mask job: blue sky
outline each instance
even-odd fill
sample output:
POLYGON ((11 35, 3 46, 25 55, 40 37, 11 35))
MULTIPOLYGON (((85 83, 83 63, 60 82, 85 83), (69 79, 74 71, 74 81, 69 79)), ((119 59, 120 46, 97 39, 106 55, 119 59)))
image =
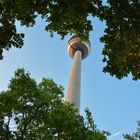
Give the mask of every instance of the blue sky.
MULTIPOLYGON (((82 75, 81 92, 81 114, 84 115, 84 108, 88 107, 92 113, 94 119, 99 129, 110 131, 113 134, 107 139, 112 140, 122 140, 122 133, 130 132, 135 131, 136 127, 137 127, 136 123, 140 118, 140 110, 138 109, 140 105, 140 81, 132 81, 130 76, 121 80, 116 79, 116 78, 102 72, 102 69, 104 65, 102 61, 102 52, 103 44, 100 43, 99 38, 103 33, 104 27, 105 29, 105 24, 100 22, 96 19, 91 20, 95 29, 91 32, 90 39, 92 49, 89 57, 82 61, 82 75)), ((39 82, 41 81, 42 77, 46 77, 54 79, 55 82, 64 86, 65 90, 67 87, 72 63, 72 59, 68 55, 66 50, 67 43, 71 36, 67 36, 63 41, 57 34, 54 34, 54 38, 50 38, 49 33, 44 30, 45 25, 46 23, 37 18, 37 23, 35 27, 31 28, 20 27, 18 23, 17 24, 18 31, 25 33, 25 41, 24 45, 22 49, 17 49, 13 48, 7 52, 8 51, 4 52, 4 59, 0 63, 0 90, 6 90, 8 84, 10 79, 14 72, 18 68, 24 68, 31 73, 32 77, 39 82)))

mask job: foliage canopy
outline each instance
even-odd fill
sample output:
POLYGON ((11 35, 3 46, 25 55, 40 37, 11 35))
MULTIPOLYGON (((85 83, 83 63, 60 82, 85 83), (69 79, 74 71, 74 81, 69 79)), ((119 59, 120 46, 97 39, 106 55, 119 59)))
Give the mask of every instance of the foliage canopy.
POLYGON ((15 73, 14 77, 12 78, 8 87, 7 91, 0 92, 0 140, 21 140, 25 139, 30 140, 71 140, 94 140, 92 139, 101 140, 107 140, 107 133, 103 131, 99 131, 96 127, 92 118, 91 114, 88 109, 85 110, 86 114, 86 120, 76 112, 78 111, 71 105, 63 101, 63 87, 57 85, 52 79, 43 78, 41 82, 38 85, 35 80, 31 78, 29 73, 25 73, 24 69, 18 69, 15 73))
POLYGON ((93 29, 94 25, 89 18, 89 15, 93 17, 98 17, 102 21, 104 20, 106 23, 106 27, 104 31, 104 35, 100 39, 104 46, 102 54, 104 55, 103 62, 107 63, 103 70, 103 71, 115 76, 120 79, 128 75, 128 74, 132 74, 134 80, 140 79, 140 13, 140 0, 107 0, 105 6, 101 0, 88 0, 84 1, 76 0, 40 0, 17 0, 19 1, 11 0, 9 1, 5 0, 1 0, 0 3, 0 59, 2 59, 2 55, 3 49, 7 50, 13 46, 19 48, 23 47, 23 41, 24 35, 21 33, 17 33, 15 24, 16 20, 20 21, 22 25, 29 27, 35 25, 36 20, 35 20, 37 16, 41 16, 42 20, 46 20, 46 25, 45 29, 50 32, 52 37, 53 32, 57 32, 63 39, 68 33, 72 34, 76 34, 83 39, 89 39, 89 32, 93 29))

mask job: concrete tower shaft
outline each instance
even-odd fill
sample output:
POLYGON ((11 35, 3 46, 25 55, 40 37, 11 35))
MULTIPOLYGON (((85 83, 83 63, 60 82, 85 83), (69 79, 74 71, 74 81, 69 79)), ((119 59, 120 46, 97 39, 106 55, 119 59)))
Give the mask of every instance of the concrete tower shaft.
POLYGON ((80 91, 81 75, 81 55, 82 55, 80 51, 76 51, 74 55, 74 57, 71 71, 70 76, 69 83, 66 95, 66 101, 70 103, 73 103, 78 110, 79 113, 80 111, 80 91))
POLYGON ((81 60, 86 58, 89 55, 90 51, 90 43, 87 41, 81 41, 80 37, 74 36, 69 40, 68 45, 67 51, 69 55, 73 58, 72 70, 71 71, 70 78, 67 91, 65 100, 70 103, 73 103, 78 110, 79 113, 80 111, 80 91, 81 75, 81 60))

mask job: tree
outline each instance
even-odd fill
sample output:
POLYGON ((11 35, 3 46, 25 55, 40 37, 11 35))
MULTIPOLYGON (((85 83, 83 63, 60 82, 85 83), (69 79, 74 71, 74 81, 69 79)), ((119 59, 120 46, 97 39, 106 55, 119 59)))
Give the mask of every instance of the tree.
POLYGON ((53 80, 45 78, 38 84, 35 80, 31 78, 29 73, 25 73, 25 69, 18 69, 15 73, 14 77, 10 81, 10 83, 7 90, 0 93, 0 139, 3 140, 17 140, 15 139, 21 140, 25 139, 30 140, 71 140, 94 140, 92 139, 101 140, 105 140, 108 133, 100 131, 97 129, 92 118, 90 111, 86 108, 86 120, 76 112, 78 111, 71 105, 63 101, 63 87, 56 84, 53 80))
POLYGON ((0 5, 0 46, 0 57, 2 60, 2 55, 3 49, 8 49, 13 46, 17 47, 21 47, 23 44, 23 34, 16 33, 15 21, 17 20, 21 22, 21 25, 24 25, 28 27, 35 25, 35 20, 37 16, 41 16, 43 21, 44 19, 47 25, 46 25, 45 29, 50 32, 52 37, 53 32, 57 32, 63 39, 68 33, 72 34, 76 34, 82 39, 89 39, 89 32, 93 29, 94 25, 88 17, 90 16, 97 17, 102 21, 104 20, 106 22, 106 26, 104 35, 100 39, 104 46, 102 54, 104 55, 103 62, 107 63, 103 70, 103 71, 115 76, 120 79, 128 75, 128 74, 132 74, 134 80, 140 79, 140 13, 140 0, 107 0, 107 4, 103 5, 101 0, 90 0, 86 1, 74 0, 61 0, 57 1, 51 0, 22 0, 18 1, 12 0, 9 1, 5 0, 1 0, 0 5), (10 25, 7 30, 7 24, 10 25))
POLYGON ((140 122, 139 120, 138 125, 139 128, 137 128, 137 132, 133 133, 132 135, 130 134, 125 134, 124 137, 126 140, 140 140, 140 122))
POLYGON ((0 54, 2 59, 2 53, 3 49, 8 49, 12 47, 13 46, 17 47, 21 47, 23 44, 23 35, 22 33, 20 37, 15 36, 17 35, 15 25, 16 20, 20 21, 21 25, 24 25, 28 27, 33 26, 34 26, 36 21, 35 20, 37 16, 41 16, 42 20, 46 20, 47 24, 45 28, 48 31, 52 34, 52 32, 56 32, 62 36, 62 38, 69 33, 75 33, 81 36, 88 37, 89 32, 92 28, 90 20, 87 19, 90 8, 91 7, 92 9, 92 1, 83 1, 79 7, 80 0, 75 3, 75 1, 67 0, 53 1, 55 0, 22 0, 18 1, 12 0, 9 1, 5 0, 1 0, 0 3, 0 35, 1 33, 0 40, 0 46, 1 50, 2 50, 0 54), (14 37, 14 45, 11 41, 14 37), (7 24, 9 24, 10 25, 8 29, 7 28, 7 24), (17 40, 21 40, 19 42, 15 41, 17 40), (7 39, 5 39, 5 36, 7 36, 7 39), (6 35, 10 33, 12 34, 8 35, 6 35))
POLYGON ((140 13, 140 2, 137 0, 108 0, 108 2, 109 6, 103 6, 101 10, 101 12, 99 12, 99 18, 106 21, 106 25, 105 34, 100 38, 101 42, 103 42, 105 47, 103 49, 102 53, 104 56, 103 61, 107 63, 103 70, 104 72, 108 72, 112 75, 114 75, 118 78, 120 79, 126 76, 130 73, 132 74, 134 80, 140 79, 140 13))

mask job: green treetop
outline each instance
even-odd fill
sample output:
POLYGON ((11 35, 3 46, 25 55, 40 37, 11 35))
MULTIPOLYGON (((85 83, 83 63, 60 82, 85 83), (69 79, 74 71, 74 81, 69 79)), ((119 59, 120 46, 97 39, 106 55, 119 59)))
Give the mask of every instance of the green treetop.
POLYGON ((35 80, 31 78, 29 73, 25 73, 24 69, 18 69, 15 73, 14 77, 10 81, 7 91, 0 92, 0 139, 3 140, 50 140, 95 140, 93 139, 100 140, 107 140, 107 133, 103 131, 99 131, 96 127, 92 118, 91 114, 87 108, 86 111, 86 120, 76 112, 78 111, 71 105, 63 101, 63 87, 56 84, 53 80, 45 78, 38 84, 35 80))
POLYGON ((124 137, 126 140, 140 140, 140 121, 138 121, 138 127, 136 132, 132 134, 125 134, 124 137))

